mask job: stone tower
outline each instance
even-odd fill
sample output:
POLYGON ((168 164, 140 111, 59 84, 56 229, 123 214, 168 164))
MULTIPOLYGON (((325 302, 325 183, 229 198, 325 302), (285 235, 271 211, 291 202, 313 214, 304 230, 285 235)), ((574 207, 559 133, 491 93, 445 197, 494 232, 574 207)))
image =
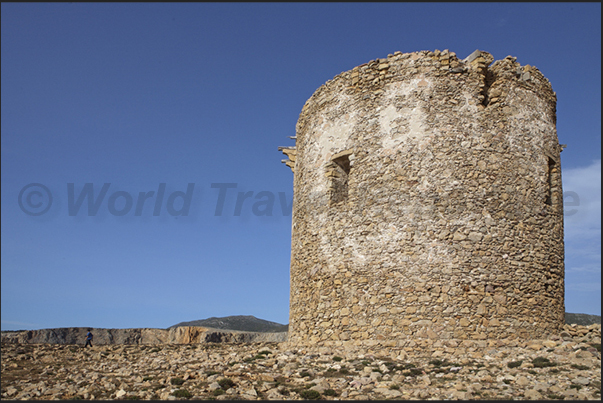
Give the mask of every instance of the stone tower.
POLYGON ((460 339, 538 338, 560 329, 564 322, 564 266, 563 215, 559 144, 556 132, 556 97, 548 80, 534 66, 521 66, 513 56, 494 62, 491 54, 477 50, 462 61, 451 51, 396 53, 343 72, 320 87, 304 105, 296 127, 296 146, 279 148, 290 158, 284 161, 294 171, 289 342, 295 344, 372 346, 378 343, 390 346, 401 346, 411 338, 460 339))

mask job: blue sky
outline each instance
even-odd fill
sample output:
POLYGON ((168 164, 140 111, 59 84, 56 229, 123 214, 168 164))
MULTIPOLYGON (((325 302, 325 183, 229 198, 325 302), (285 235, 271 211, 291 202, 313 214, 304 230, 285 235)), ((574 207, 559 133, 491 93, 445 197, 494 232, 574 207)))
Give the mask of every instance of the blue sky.
POLYGON ((601 179, 601 3, 242 3, 28 4, 2 3, 1 24, 1 313, 3 330, 80 326, 115 328, 142 327, 164 328, 179 322, 225 315, 248 315, 288 324, 292 175, 277 147, 292 145, 296 122, 304 103, 318 87, 341 72, 396 51, 451 50, 463 59, 477 48, 492 53, 496 60, 512 54, 521 64, 538 66, 557 92, 557 127, 560 143, 568 145, 562 154, 563 184, 566 195, 566 312, 600 314, 601 292, 601 179), (106 191, 96 211, 89 210, 86 200, 77 208, 79 195, 91 190, 97 198, 104 186, 106 191))

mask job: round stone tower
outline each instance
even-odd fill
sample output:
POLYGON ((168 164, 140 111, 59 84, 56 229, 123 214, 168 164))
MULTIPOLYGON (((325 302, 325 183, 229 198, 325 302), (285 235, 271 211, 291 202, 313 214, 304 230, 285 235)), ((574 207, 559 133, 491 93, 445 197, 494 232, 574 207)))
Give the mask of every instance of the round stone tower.
POLYGON ((563 214, 559 143, 556 132, 556 96, 547 80, 534 66, 520 66, 512 56, 495 62, 489 53, 476 51, 462 61, 451 51, 397 53, 342 73, 320 87, 304 105, 296 127, 296 146, 280 148, 290 159, 285 161, 294 171, 289 342, 295 344, 372 346, 378 343, 389 346, 401 346, 410 339, 465 339, 536 338, 561 329, 564 322, 564 267, 563 214))

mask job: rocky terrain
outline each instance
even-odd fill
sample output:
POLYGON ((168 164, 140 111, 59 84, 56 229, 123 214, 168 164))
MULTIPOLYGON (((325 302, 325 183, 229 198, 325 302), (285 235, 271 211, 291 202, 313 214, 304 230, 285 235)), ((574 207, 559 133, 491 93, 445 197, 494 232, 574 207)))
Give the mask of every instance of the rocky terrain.
POLYGON ((600 399, 601 372, 600 323, 587 326, 565 325, 563 331, 544 340, 455 341, 425 340, 412 341, 404 348, 393 349, 381 346, 362 350, 325 347, 307 348, 294 348, 283 342, 162 344, 96 345, 91 348, 75 345, 2 343, 1 393, 2 399, 206 399, 229 400, 286 399, 290 400, 313 399, 335 400, 398 399, 600 399))
POLYGON ((86 327, 45 329, 24 331, 2 331, 2 343, 33 344, 47 343, 54 344, 77 344, 84 345, 88 329, 94 334, 94 345, 106 345, 110 344, 119 345, 143 344, 147 345, 162 344, 182 344, 216 342, 228 342, 233 343, 266 341, 277 342, 285 341, 288 337, 286 332, 274 332, 270 333, 258 332, 250 332, 193 326, 182 326, 166 329, 141 328, 123 329, 85 328, 86 327))

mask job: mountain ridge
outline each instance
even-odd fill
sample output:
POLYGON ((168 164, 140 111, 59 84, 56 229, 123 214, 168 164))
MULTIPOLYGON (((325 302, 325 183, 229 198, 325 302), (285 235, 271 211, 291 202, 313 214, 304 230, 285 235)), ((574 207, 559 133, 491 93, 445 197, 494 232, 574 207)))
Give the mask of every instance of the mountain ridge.
POLYGON ((182 322, 171 326, 167 329, 186 326, 198 326, 216 329, 244 331, 251 332, 264 332, 269 333, 284 332, 288 332, 288 324, 284 325, 279 323, 260 319, 252 315, 232 315, 234 316, 218 317, 212 317, 204 319, 182 322))
POLYGON ((601 316, 599 315, 584 314, 576 313, 571 313, 565 312, 565 324, 574 324, 586 326, 593 324, 601 324, 601 316))

